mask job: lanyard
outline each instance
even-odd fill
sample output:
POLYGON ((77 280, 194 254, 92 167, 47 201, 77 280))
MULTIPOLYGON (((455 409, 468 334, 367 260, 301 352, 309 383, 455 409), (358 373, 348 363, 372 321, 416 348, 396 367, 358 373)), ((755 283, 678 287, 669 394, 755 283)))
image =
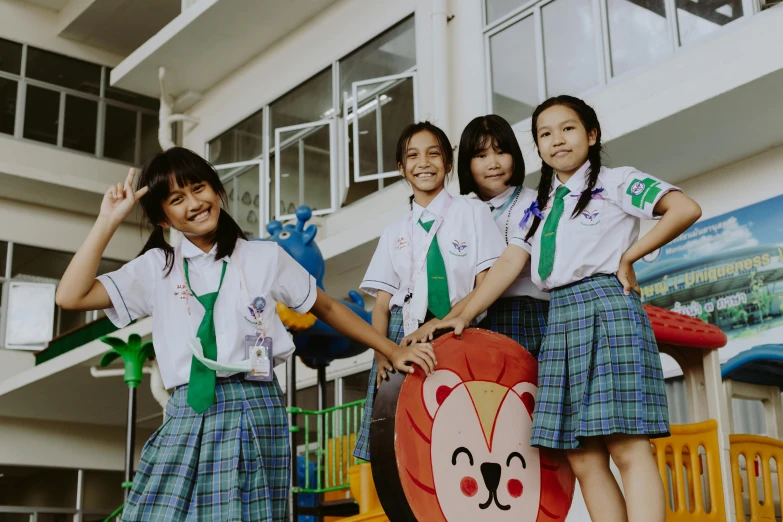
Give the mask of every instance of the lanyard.
POLYGON ((414 267, 413 260, 413 212, 409 212, 408 224, 410 243, 409 257, 410 265, 410 275, 407 295, 405 297, 405 302, 408 302, 412 298, 415 287, 415 278, 423 269, 425 265, 429 248, 440 226, 443 222, 444 218, 450 207, 453 199, 450 194, 446 191, 447 199, 442 208, 440 213, 430 229, 424 243, 418 262, 414 267))
POLYGON ((504 204, 499 208, 492 212, 494 221, 496 221, 503 214, 506 209, 510 205, 514 202, 521 191, 522 186, 518 186, 514 192, 504 204))
MULTIPOLYGON (((240 280, 240 285, 247 301, 248 307, 252 314, 256 325, 256 330, 260 337, 265 337, 266 332, 263 322, 262 313, 266 304, 266 300, 262 297, 257 298, 255 301, 251 299, 247 287, 244 274, 235 251, 235 254, 231 256, 232 263, 237 267, 240 280)), ((195 299, 195 294, 190 285, 187 260, 183 258, 183 271, 184 277, 187 287, 195 299)), ((216 292, 220 292, 228 263, 224 262, 219 286, 216 292)), ((188 315, 192 316, 189 304, 189 295, 184 300, 188 315)), ((188 322, 194 337, 198 336, 190 319, 188 322)))

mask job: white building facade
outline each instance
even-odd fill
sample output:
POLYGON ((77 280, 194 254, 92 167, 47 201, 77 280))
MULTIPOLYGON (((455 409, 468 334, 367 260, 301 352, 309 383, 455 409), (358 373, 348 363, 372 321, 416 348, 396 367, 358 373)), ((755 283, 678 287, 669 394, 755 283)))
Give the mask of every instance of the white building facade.
MULTIPOLYGON (((681 187, 702 205, 704 220, 783 194, 783 103, 783 53, 779 53, 783 11, 770 0, 257 0, 140 1, 74 0, 0 0, 0 283, 26 277, 57 280, 92 224, 103 192, 157 150, 160 68, 175 111, 192 119, 175 125, 175 141, 203 155, 218 168, 229 192, 229 210, 249 235, 261 238, 270 219, 290 220, 301 203, 314 208, 318 244, 326 260, 325 290, 337 298, 358 287, 383 228, 406 211, 409 191, 396 170, 393 151, 400 131, 411 121, 427 119, 445 129, 455 147, 463 127, 476 116, 495 112, 513 123, 525 156, 529 186, 536 187, 539 162, 530 131, 530 116, 536 105, 551 95, 570 94, 585 98, 597 111, 602 127, 608 164, 631 165, 681 187)), ((30 352, 3 349, 0 339, 0 506, 14 503, 3 496, 3 468, 27 477, 38 468, 73 470, 60 481, 77 484, 67 505, 75 510, 102 512, 110 506, 89 503, 90 492, 122 469, 125 393, 120 383, 90 378, 89 369, 103 350, 97 342, 42 363, 30 352)), ((327 370, 329 405, 363 398, 372 355, 332 363, 327 370)), ((135 217, 122 227, 106 252, 105 271, 136 256, 145 238, 135 217)), ((141 440, 160 422, 160 409, 147 391, 140 394, 141 440)), ((303 406, 315 408, 315 371, 301 367, 296 380, 303 406)), ((54 336, 99 317, 59 314, 54 336)), ((52 493, 39 501, 49 505, 67 506, 52 493)), ((132 327, 147 336, 151 327, 142 321, 132 327)), ((586 513, 576 508, 573 520, 586 520, 586 513)), ((737 341, 734 351, 749 347, 737 341)))

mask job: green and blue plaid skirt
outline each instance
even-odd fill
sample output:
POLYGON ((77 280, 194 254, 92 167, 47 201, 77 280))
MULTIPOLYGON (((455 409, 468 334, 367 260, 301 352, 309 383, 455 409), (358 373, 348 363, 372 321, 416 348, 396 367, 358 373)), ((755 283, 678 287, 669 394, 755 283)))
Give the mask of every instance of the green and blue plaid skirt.
POLYGON ((547 317, 549 310, 549 302, 528 296, 517 296, 498 299, 488 310, 487 316, 478 326, 506 336, 521 344, 533 357, 538 357, 542 342, 546 333, 547 317))
POLYGON ((624 295, 622 286, 614 275, 597 275, 552 291, 547 331, 539 356, 538 393, 534 412, 531 445, 559 449, 579 449, 581 438, 614 434, 646 435, 652 438, 669 436, 668 409, 662 368, 652 328, 638 294, 624 295))
POLYGON ((290 482, 290 459, 289 434, 283 394, 277 381, 269 383, 247 381, 237 376, 217 380, 216 403, 202 414, 197 414, 187 403, 187 386, 178 387, 166 406, 166 420, 145 445, 122 518, 127 522, 152 521, 246 521, 281 522, 287 519, 287 506, 290 482))
MULTIPOLYGON (((375 385, 377 369, 374 357, 369 378, 367 397, 361 423, 359 434, 357 438, 356 445, 353 453, 355 457, 368 461, 370 460, 370 428, 372 412, 376 389, 375 385)), ((400 343, 404 336, 404 329, 402 308, 396 306, 391 309, 387 333, 387 338, 396 344, 400 343)))

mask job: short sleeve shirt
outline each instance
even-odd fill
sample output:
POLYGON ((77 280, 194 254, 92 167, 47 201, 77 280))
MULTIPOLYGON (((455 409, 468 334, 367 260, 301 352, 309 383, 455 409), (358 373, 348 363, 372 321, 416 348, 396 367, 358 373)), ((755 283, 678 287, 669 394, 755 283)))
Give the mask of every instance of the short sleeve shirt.
MULTIPOLYGON (((175 249, 174 266, 168 276, 164 269, 166 260, 162 250, 154 248, 115 271, 98 277, 109 295, 113 306, 104 312, 117 327, 126 327, 131 321, 150 315, 153 321, 153 342, 164 385, 168 388, 186 384, 189 379, 192 356, 186 342, 194 336, 204 315, 204 309, 187 288, 183 267, 184 259, 188 259, 190 280, 193 291, 198 295, 217 291, 223 262, 229 263, 216 301, 214 317, 218 349, 217 360, 222 363, 238 363, 246 358, 243 342, 245 336, 255 334, 256 327, 246 294, 240 287, 239 267, 243 271, 250 300, 261 296, 267 301, 262 316, 267 336, 272 337, 275 365, 284 362, 294 350, 294 342, 277 315, 276 303, 281 302, 296 312, 305 313, 313 306, 317 293, 316 280, 275 242, 237 240, 234 254, 229 258, 215 259, 215 248, 206 254, 184 238, 182 244, 175 249)), ((218 371, 219 376, 229 375, 218 371)))
MULTIPOLYGON (((527 250, 531 255, 532 281, 542 290, 551 290, 597 274, 612 274, 617 272, 621 256, 638 239, 640 218, 655 219, 654 207, 667 192, 681 190, 676 187, 631 167, 608 168, 602 167, 589 204, 579 215, 572 217, 578 198, 586 187, 588 162, 564 184, 570 191, 565 197, 565 207, 557 229, 553 270, 545 281, 541 281, 538 271, 541 235, 543 221, 532 238, 526 243, 525 238, 533 221, 532 217, 514 233, 509 242, 527 250)), ((548 217, 554 193, 562 184, 555 176, 547 205, 542 211, 544 218, 548 217)))
MULTIPOLYGON (((482 201, 455 196, 435 237, 446 267, 450 304, 454 306, 474 289, 476 274, 490 268, 504 250, 505 243, 493 220, 487 207, 482 201)), ((418 263, 428 233, 418 224, 419 218, 424 222, 436 219, 448 198, 452 198, 444 188, 426 209, 414 202, 411 213, 393 223, 384 230, 360 288, 374 297, 380 289, 393 295, 389 307, 402 306, 409 286, 411 264, 418 263), (413 224, 413 238, 411 238, 409 222, 413 224)), ((426 292, 426 288, 416 286, 415 292, 426 292)))

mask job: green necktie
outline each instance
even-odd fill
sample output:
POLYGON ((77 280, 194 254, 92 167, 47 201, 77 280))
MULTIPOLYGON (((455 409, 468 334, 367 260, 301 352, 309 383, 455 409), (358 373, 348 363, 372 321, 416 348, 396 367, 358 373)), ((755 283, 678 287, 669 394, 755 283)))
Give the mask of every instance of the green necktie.
POLYGON ((556 234, 559 222, 564 210, 564 198, 570 191, 566 186, 562 185, 557 188, 551 210, 547 216, 543 229, 540 244, 540 255, 538 269, 538 274, 543 282, 551 273, 553 268, 556 242, 556 234))
MULTIPOLYGON (((428 308, 437 318, 441 319, 447 315, 451 309, 445 263, 437 243, 437 234, 431 243, 427 253, 428 304, 428 308)), ((430 221, 425 223, 419 220, 419 224, 429 233, 434 221, 430 221)))
MULTIPOLYGON (((205 309, 204 316, 198 328, 197 335, 202 345, 204 357, 211 360, 217 360, 217 343, 214 319, 214 307, 225 275, 227 264, 223 262, 222 271, 219 286, 217 291, 199 296, 192 290, 189 279, 188 263, 185 259, 184 268, 186 280, 191 293, 205 309)), ((191 363, 191 370, 187 394, 187 403, 198 413, 202 413, 211 407, 215 402, 216 372, 208 368, 193 356, 191 363)))

